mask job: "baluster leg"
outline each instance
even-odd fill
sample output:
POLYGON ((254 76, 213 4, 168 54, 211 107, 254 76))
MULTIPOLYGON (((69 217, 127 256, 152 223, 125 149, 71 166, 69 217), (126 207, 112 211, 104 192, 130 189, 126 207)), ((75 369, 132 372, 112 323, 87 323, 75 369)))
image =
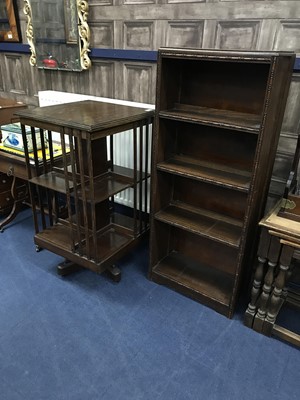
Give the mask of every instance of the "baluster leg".
POLYGON ((263 327, 263 333, 267 335, 271 335, 272 331, 274 325, 279 311, 284 300, 282 298, 283 290, 285 286, 289 269, 293 254, 294 250, 291 246, 287 245, 283 245, 280 260, 280 268, 277 276, 275 280, 274 286, 268 307, 267 312, 266 318, 263 327))
POLYGON ((258 264, 255 271, 251 292, 251 299, 246 310, 245 315, 244 322, 246 326, 251 327, 253 323, 254 317, 257 311, 257 301, 261 293, 262 283, 263 283, 266 270, 266 265, 268 252, 271 238, 269 234, 267 229, 263 228, 261 233, 258 250, 258 264))
POLYGON ((258 300, 258 305, 259 307, 254 319, 253 325, 253 329, 258 332, 262 332, 263 326, 267 311, 267 306, 270 296, 272 288, 274 282, 275 270, 278 261, 281 248, 279 238, 273 236, 271 239, 271 242, 268 254, 268 268, 266 273, 262 290, 258 300))

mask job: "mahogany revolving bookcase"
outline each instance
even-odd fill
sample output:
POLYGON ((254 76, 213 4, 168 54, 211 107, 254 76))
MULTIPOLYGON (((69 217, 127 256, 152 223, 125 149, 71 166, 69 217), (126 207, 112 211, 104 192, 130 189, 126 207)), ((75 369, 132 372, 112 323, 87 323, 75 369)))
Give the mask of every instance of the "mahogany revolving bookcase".
POLYGON ((120 280, 120 270, 113 265, 118 259, 131 249, 149 228, 147 213, 147 191, 150 174, 148 166, 148 156, 150 143, 149 129, 153 116, 153 110, 88 100, 78 102, 30 109, 18 113, 22 127, 25 152, 35 227, 34 241, 38 248, 44 248, 65 258, 66 262, 59 265, 59 274, 65 274, 77 266, 87 268, 98 273, 110 270, 115 280, 120 280), (114 136, 128 131, 132 132, 132 146, 123 150, 132 154, 132 169, 114 164, 114 136), (115 200, 115 195, 127 189, 133 192, 133 206, 130 213, 120 213, 115 200), (54 163, 57 146, 54 142, 54 133, 59 135, 59 144, 64 164, 59 168, 54 163), (26 143, 25 126, 31 126, 33 152, 29 153, 26 143), (41 148, 37 147, 36 135, 40 132, 41 148), (36 169, 36 173, 32 175, 32 164, 36 169))

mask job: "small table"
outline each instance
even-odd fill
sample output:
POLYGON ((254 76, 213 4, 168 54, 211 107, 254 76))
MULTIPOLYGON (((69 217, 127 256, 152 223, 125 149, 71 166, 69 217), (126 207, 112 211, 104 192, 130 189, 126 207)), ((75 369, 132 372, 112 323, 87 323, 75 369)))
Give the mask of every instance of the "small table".
MULTIPOLYGON (((289 300, 289 294, 287 286, 292 274, 292 260, 296 250, 300 250, 300 197, 293 195, 289 195, 288 198, 280 200, 267 216, 262 219, 259 224, 262 228, 258 252, 258 264, 256 268, 251 293, 251 300, 245 314, 245 325, 252 328, 257 331, 268 336, 275 335, 297 346, 300 346, 300 335, 276 324, 278 314, 283 304, 289 300)), ((294 294, 293 305, 300 306, 300 297, 298 293, 298 301, 294 294)))
MULTIPOLYGON (((13 220, 17 214, 23 201, 27 198, 27 185, 26 183, 27 177, 25 160, 19 158, 3 152, 0 152, 0 177, 1 181, 8 180, 9 185, 11 181, 10 189, 7 191, 10 193, 3 193, 3 195, 8 197, 10 204, 13 202, 12 208, 8 216, 0 224, 0 231, 2 231, 4 226, 13 220)), ((19 121, 18 118, 13 114, 17 111, 28 107, 27 105, 21 102, 12 99, 4 98, 0 98, 0 126, 19 121)), ((0 143, 2 138, 1 131, 0 133, 0 143)))

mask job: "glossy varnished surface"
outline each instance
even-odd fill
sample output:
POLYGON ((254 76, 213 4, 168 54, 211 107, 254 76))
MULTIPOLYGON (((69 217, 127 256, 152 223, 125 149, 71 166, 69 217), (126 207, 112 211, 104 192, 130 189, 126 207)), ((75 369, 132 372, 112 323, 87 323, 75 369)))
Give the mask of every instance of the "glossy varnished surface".
POLYGON ((153 110, 148 110, 140 108, 88 100, 84 101, 63 104, 32 109, 16 113, 22 118, 29 119, 33 119, 37 122, 42 122, 75 129, 79 129, 84 131, 91 132, 114 127, 124 124, 134 122, 153 115, 153 110))
POLYGON ((188 176, 195 179, 207 182, 213 182, 222 186, 230 187, 239 190, 247 192, 250 185, 250 174, 239 170, 226 167, 226 166, 215 163, 201 162, 200 160, 190 159, 178 156, 157 164, 157 168, 162 171, 171 172, 183 176, 188 176))

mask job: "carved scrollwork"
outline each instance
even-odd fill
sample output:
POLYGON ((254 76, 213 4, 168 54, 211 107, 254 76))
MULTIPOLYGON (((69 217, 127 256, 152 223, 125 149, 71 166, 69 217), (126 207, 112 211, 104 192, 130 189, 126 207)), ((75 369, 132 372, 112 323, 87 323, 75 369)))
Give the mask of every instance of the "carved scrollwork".
MULTIPOLYGON (((60 6, 54 10, 62 9, 65 14, 61 21, 55 21, 59 17, 55 14, 53 17, 54 22, 65 26, 65 38, 60 37, 60 43, 55 36, 49 42, 49 37, 44 37, 48 34, 39 26, 43 24, 37 15, 37 22, 33 20, 37 12, 37 4, 28 0, 24 0, 24 13, 27 17, 27 23, 26 34, 31 53, 29 64, 41 68, 53 68, 63 70, 88 70, 91 66, 91 61, 88 54, 90 50, 89 48, 90 42, 90 29, 87 22, 89 9, 88 0, 57 0, 56 6, 60 6), (34 47, 38 40, 44 45, 34 47), (37 38, 37 32, 41 33, 42 30, 43 36, 37 38), (72 24, 68 24, 68 17, 72 20, 72 24), (56 43, 52 47, 47 43, 56 43), (36 33, 33 29, 37 29, 36 33), (52 61, 51 66, 49 60, 52 61)), ((53 15, 48 15, 49 19, 53 15)))
POLYGON ((30 46, 31 54, 29 62, 30 62, 30 65, 35 66, 37 61, 36 54, 36 52, 34 42, 34 34, 32 20, 32 12, 30 2, 29 0, 24 0, 24 13, 27 17, 27 23, 26 34, 29 46, 30 46))
POLYGON ((81 62, 81 67, 86 70, 90 68, 91 64, 91 61, 88 55, 89 50, 90 38, 90 30, 87 22, 88 14, 88 1, 84 0, 77 0, 77 7, 79 23, 78 25, 79 35, 81 42, 80 56, 81 62))

